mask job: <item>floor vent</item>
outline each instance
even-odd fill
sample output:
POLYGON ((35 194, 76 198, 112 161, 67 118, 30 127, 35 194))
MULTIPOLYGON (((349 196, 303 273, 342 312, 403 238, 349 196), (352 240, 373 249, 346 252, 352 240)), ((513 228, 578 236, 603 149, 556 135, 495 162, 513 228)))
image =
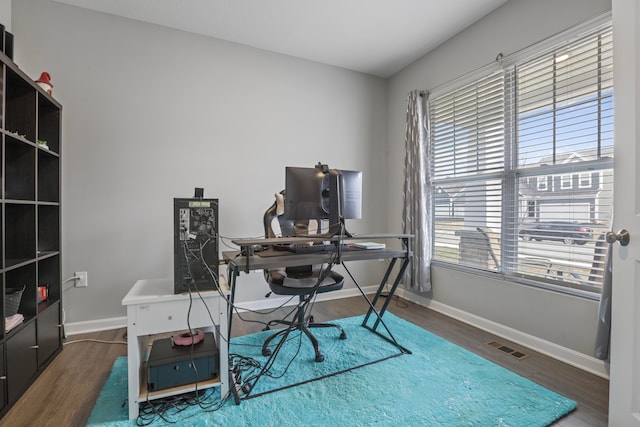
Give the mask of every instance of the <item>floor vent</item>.
POLYGON ((512 356, 520 360, 525 358, 529 356, 528 355, 520 351, 515 350, 499 342, 495 341, 492 341, 487 343, 488 345, 512 356))

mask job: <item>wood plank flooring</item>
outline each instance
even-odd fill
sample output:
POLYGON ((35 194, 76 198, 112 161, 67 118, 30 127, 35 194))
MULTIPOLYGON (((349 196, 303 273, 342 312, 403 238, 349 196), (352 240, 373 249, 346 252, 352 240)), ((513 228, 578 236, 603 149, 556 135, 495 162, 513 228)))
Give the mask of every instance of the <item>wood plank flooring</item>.
MULTIPOLYGON (((608 381, 565 364, 529 349, 520 346, 423 307, 396 298, 391 302, 389 310, 401 317, 446 339, 578 402, 578 409, 556 423, 556 427, 606 426, 608 406, 608 381), (493 339, 515 350, 527 354, 526 358, 518 359, 487 344, 493 339)), ((0 421, 0 425, 12 426, 84 426, 116 357, 126 355, 126 345, 115 343, 110 344, 93 341, 84 341, 66 345, 61 353, 21 398, 0 421)), ((315 304, 314 315, 316 321, 328 320, 361 314, 366 311, 366 304, 360 296, 315 304)), ((116 342, 122 342, 126 329, 120 329, 68 337, 67 342, 88 339, 116 342)), ((232 337, 262 330, 262 324, 240 321, 236 315, 233 325, 232 337)), ((252 313, 243 313, 242 317, 247 320, 264 320, 265 316, 252 313)), ((265 318, 273 319, 278 317, 277 312, 265 318)), ((287 312, 292 308, 287 308, 280 311, 287 312)))

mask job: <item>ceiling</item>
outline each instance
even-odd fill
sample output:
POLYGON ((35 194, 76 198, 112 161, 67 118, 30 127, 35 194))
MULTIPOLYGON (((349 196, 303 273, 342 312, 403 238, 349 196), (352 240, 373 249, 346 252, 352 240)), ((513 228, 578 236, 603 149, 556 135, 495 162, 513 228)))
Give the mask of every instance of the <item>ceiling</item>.
POLYGON ((59 2, 250 46, 386 78, 400 70, 501 5, 508 0, 115 0, 55 0, 59 2))

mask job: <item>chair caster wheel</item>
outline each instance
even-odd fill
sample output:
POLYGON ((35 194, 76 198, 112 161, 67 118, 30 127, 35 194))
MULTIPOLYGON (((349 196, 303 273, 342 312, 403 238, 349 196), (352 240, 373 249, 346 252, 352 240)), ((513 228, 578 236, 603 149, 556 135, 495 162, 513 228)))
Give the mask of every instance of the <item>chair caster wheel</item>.
POLYGON ((265 356, 270 356, 272 354, 271 350, 267 348, 263 348, 262 351, 262 355, 265 356))
POLYGON ((315 360, 317 361, 315 362, 323 362, 324 360, 324 356, 322 355, 317 355, 315 360))
POLYGON ((269 326, 265 326, 262 330, 262 331, 266 331, 270 330, 270 327, 269 326))
POLYGON ((314 318, 312 314, 309 318, 309 323, 314 323, 314 318))
POLYGON ((340 335, 339 337, 341 340, 345 340, 347 337, 345 332, 343 331, 340 335))

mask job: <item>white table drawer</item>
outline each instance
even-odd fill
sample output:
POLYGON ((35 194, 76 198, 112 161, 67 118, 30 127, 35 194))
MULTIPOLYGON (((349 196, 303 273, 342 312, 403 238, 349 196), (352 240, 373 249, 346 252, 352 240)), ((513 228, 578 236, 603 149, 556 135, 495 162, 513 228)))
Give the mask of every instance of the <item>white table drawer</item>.
POLYGON ((144 335, 161 333, 169 331, 176 331, 187 330, 189 325, 193 328, 214 327, 213 320, 219 319, 220 307, 220 297, 214 297, 205 299, 207 310, 200 299, 194 299, 190 311, 189 309, 189 300, 159 302, 148 304, 141 304, 129 307, 135 311, 136 327, 137 335, 144 335))

